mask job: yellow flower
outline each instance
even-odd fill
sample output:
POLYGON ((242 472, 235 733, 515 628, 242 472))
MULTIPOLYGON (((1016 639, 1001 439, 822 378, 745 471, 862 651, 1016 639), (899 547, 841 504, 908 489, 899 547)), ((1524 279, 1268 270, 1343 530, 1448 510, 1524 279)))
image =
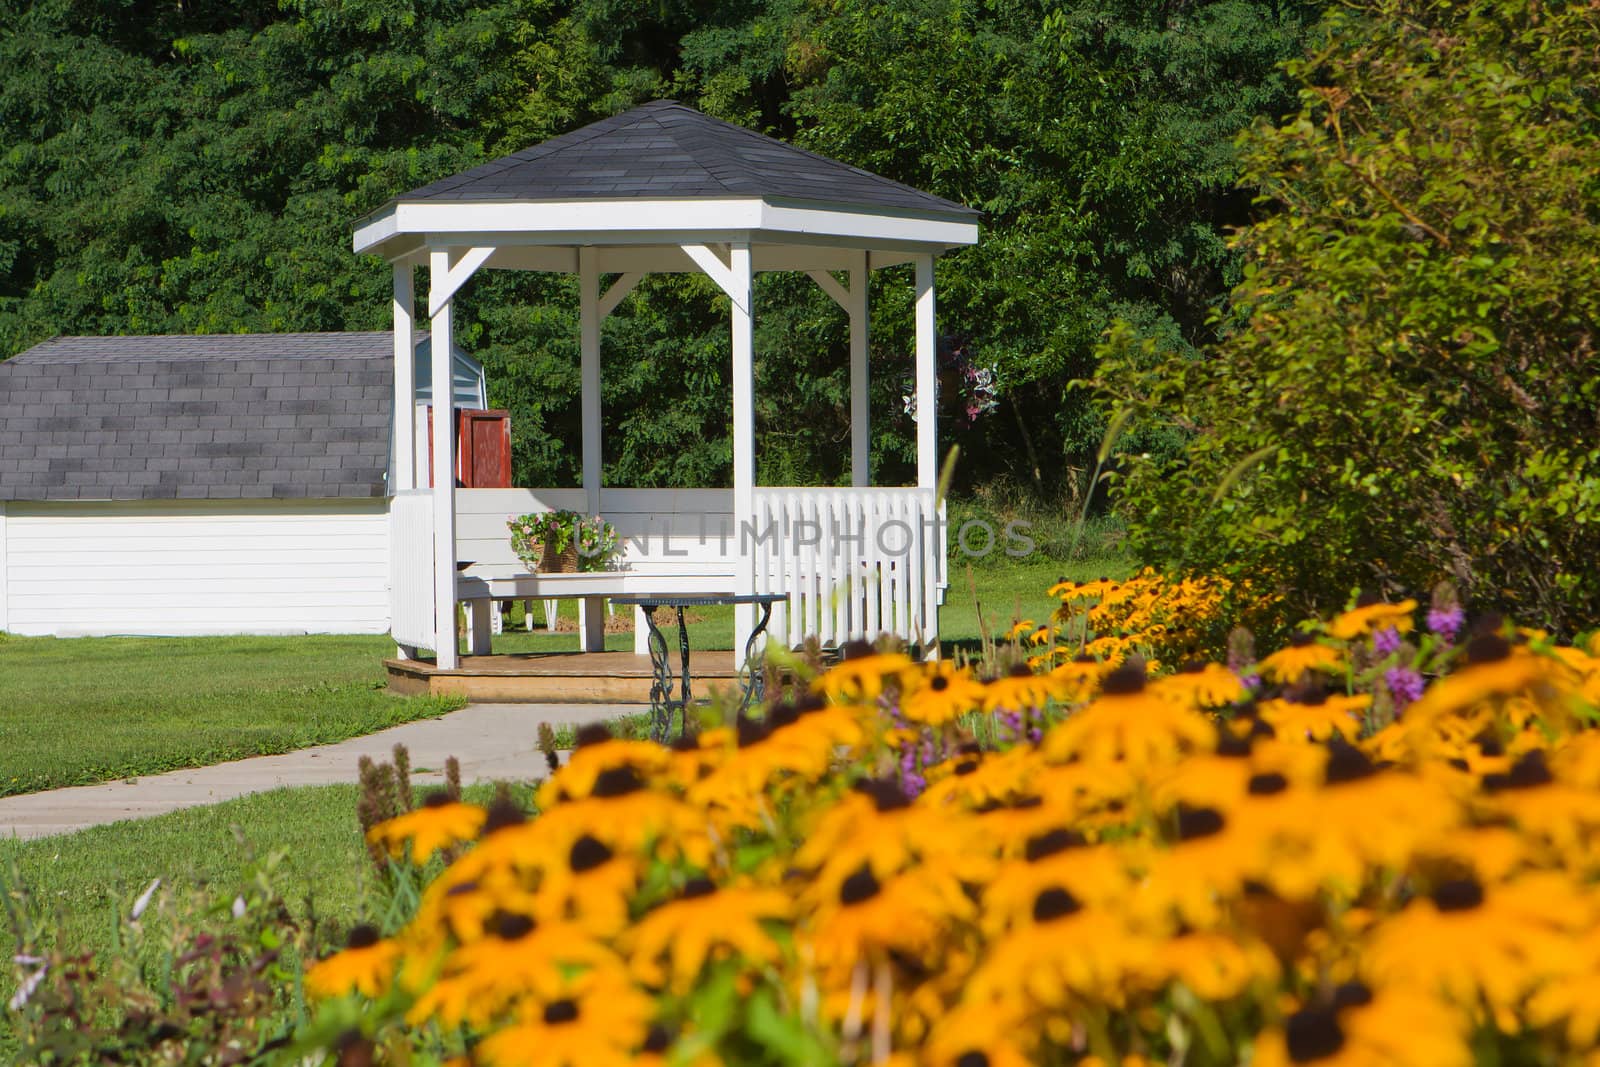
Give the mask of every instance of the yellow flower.
POLYGON ((865 641, 849 642, 842 651, 845 658, 811 682, 813 690, 825 694, 835 701, 873 701, 882 693, 886 682, 900 683, 903 676, 914 672, 915 666, 909 657, 901 653, 877 653, 865 641))
POLYGON ((359 924, 349 932, 346 948, 312 966, 305 974, 305 985, 308 992, 315 997, 334 997, 356 992, 370 998, 381 996, 392 983, 395 966, 401 954, 401 946, 394 941, 381 939, 373 927, 359 924))
POLYGON ((718 889, 709 879, 697 878, 686 884, 681 895, 644 915, 627 934, 634 975, 648 986, 668 986, 679 993, 687 991, 708 957, 732 951, 754 966, 773 962, 778 954, 778 946, 762 927, 762 921, 787 918, 791 901, 783 891, 745 886, 718 889), (666 967, 661 966, 663 957, 669 959, 666 967))
POLYGON ((1268 986, 1279 978, 1279 967, 1271 951, 1262 943, 1235 935, 1209 932, 1192 932, 1159 941, 1143 978, 1157 989, 1172 983, 1181 983, 1203 1000, 1215 1002, 1237 997, 1252 985, 1268 986))
POLYGON ((1292 1064, 1314 1064, 1318 1067, 1470 1067, 1474 1059, 1467 1041, 1467 1020, 1434 998, 1398 988, 1375 992, 1360 983, 1348 983, 1335 989, 1330 1004, 1307 1008, 1291 1016, 1283 1029, 1271 1029, 1256 1040, 1252 1067, 1288 1067, 1292 1064))
POLYGON ((1257 668, 1266 680, 1291 685, 1311 671, 1334 673, 1343 668, 1343 655, 1338 649, 1316 642, 1310 633, 1299 632, 1291 636, 1289 645, 1260 661, 1257 668))
POLYGON ((1436 887, 1430 898, 1415 900, 1398 914, 1377 924, 1362 960, 1363 969, 1377 984, 1401 986, 1445 997, 1466 1008, 1476 1004, 1480 995, 1507 1020, 1523 997, 1544 978, 1570 971, 1580 947, 1573 935, 1592 929, 1595 909, 1566 876, 1551 871, 1528 874, 1506 884, 1486 887, 1471 878, 1446 882, 1436 887))
POLYGON ((983 685, 974 679, 969 669, 956 667, 951 661, 936 661, 921 676, 913 676, 915 681, 902 698, 900 708, 907 721, 933 726, 940 726, 979 706, 985 694, 983 685))
POLYGON ((836 896, 818 901, 813 928, 803 943, 818 967, 839 981, 849 974, 858 962, 896 950, 909 960, 925 960, 938 942, 943 919, 953 901, 961 896, 959 884, 939 885, 924 872, 913 871, 883 880, 865 863, 840 883, 836 896))
POLYGON ((1361 604, 1337 617, 1329 623, 1327 628, 1330 635, 1339 640, 1348 640, 1387 628, 1393 628, 1401 632, 1409 632, 1413 627, 1413 616, 1417 608, 1417 600, 1408 599, 1398 604, 1375 602, 1361 604))
POLYGON ((1060 1010, 1078 998, 1119 1006, 1123 1001, 1130 976, 1146 971, 1154 954, 1154 943, 1127 926, 1116 910, 1086 908, 1065 888, 1051 887, 1039 892, 1033 903, 1030 923, 1017 928, 994 943, 972 977, 967 997, 975 1001, 1002 1002, 1024 998, 1042 1008, 1060 1010))
POLYGON ((443 791, 429 794, 422 806, 373 826, 367 833, 368 840, 387 849, 391 856, 398 858, 404 853, 407 839, 411 842, 411 860, 418 865, 424 864, 435 851, 474 839, 480 831, 488 814, 482 807, 452 801, 443 791))
POLYGON ((1247 691, 1237 675, 1222 664, 1195 661, 1184 665, 1178 672, 1158 680, 1151 688, 1159 695, 1172 698, 1188 708, 1221 708, 1235 703, 1246 697, 1247 691))
POLYGON ((1071 715, 1048 732, 1042 746, 1047 759, 1059 761, 1075 757, 1094 765, 1121 759, 1136 767, 1173 763, 1182 752, 1211 749, 1215 742, 1215 730, 1203 716, 1147 690, 1142 666, 1128 666, 1106 675, 1100 694, 1085 708, 1071 715))
POLYGON ((1025 711, 1044 708, 1053 701, 1060 700, 1065 694, 1065 686, 1052 675, 1037 674, 1026 665, 1018 664, 1006 674, 987 683, 982 694, 982 706, 984 711, 1025 711))
POLYGON ((621 768, 631 769, 639 778, 647 780, 661 773, 669 763, 670 751, 656 742, 614 739, 604 724, 593 724, 578 731, 578 744, 568 761, 541 784, 537 796, 538 807, 546 809, 563 799, 580 799, 591 795, 603 773, 621 768))
POLYGON ((486 937, 451 951, 438 978, 418 999, 406 1016, 415 1025, 431 1019, 446 1029, 464 1024, 482 1026, 502 1012, 506 1007, 526 997, 557 997, 562 995, 568 975, 576 968, 620 971, 622 963, 615 953, 576 925, 565 923, 536 923, 530 916, 504 911, 496 916, 486 937))
POLYGON ((569 995, 530 1004, 519 1021, 485 1037, 478 1047, 479 1056, 490 1067, 632 1067, 647 1040, 655 1007, 653 1000, 626 983, 605 975, 587 975, 572 982, 569 995))
POLYGON ((1407 709, 1407 717, 1428 718, 1462 711, 1481 701, 1512 696, 1555 682, 1562 667, 1559 662, 1518 647, 1514 648, 1499 635, 1485 634, 1474 638, 1466 646, 1466 666, 1430 686, 1421 698, 1407 709))
POLYGON ((1357 714, 1371 705, 1370 694, 1329 695, 1318 686, 1292 697, 1265 701, 1259 707, 1259 717, 1272 726, 1284 739, 1325 741, 1335 733, 1347 741, 1355 740, 1363 726, 1357 714))

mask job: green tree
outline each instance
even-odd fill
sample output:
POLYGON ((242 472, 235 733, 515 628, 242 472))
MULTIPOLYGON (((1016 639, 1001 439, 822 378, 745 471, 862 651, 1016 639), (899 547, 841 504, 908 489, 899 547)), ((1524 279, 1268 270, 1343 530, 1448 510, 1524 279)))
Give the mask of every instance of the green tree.
POLYGON ((1127 326, 1114 332, 1096 384, 1102 399, 1149 419, 1168 418, 1192 434, 1176 462, 1127 455, 1117 493, 1140 551, 1150 560, 1249 578, 1283 592, 1295 612, 1336 608, 1355 585, 1424 594, 1437 579, 1453 578, 1475 602, 1568 630, 1600 620, 1600 360, 1594 348, 1600 309, 1600 129, 1595 86, 1600 83, 1600 15, 1592 5, 1493 0, 1368 0, 1329 18, 1326 48, 1293 70, 1303 83, 1300 113, 1243 138, 1245 177, 1275 209, 1237 238, 1247 266, 1222 325, 1227 336, 1202 356, 1168 353, 1127 326))

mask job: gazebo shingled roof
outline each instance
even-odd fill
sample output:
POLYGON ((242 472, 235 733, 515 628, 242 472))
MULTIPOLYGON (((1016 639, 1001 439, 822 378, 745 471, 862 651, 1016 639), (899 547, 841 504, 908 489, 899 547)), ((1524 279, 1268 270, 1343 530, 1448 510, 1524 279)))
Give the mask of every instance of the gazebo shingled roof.
POLYGON ((397 201, 512 201, 621 198, 758 197, 808 203, 908 210, 971 219, 980 214, 971 208, 716 119, 671 100, 659 100, 400 195, 397 201))

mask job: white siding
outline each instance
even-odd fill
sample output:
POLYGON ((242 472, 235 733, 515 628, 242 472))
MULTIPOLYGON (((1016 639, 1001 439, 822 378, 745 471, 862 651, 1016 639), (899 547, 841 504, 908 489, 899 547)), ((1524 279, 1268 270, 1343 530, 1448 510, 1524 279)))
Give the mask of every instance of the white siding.
POLYGON ((13 633, 58 635, 348 632, 381 633, 389 630, 387 500, 174 501, 9 503, 0 517, 0 618, 13 633))

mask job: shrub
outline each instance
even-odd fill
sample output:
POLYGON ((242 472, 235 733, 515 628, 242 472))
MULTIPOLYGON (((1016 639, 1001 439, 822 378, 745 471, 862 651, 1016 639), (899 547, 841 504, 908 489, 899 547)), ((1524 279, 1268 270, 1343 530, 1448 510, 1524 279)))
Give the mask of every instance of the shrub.
POLYGON ((1112 331, 1094 384, 1103 402, 1140 422, 1167 421, 1191 434, 1176 461, 1125 453, 1115 491, 1135 549, 1147 562, 1273 584, 1288 611, 1330 610, 1356 586, 1417 592, 1450 577, 1473 602, 1541 619, 1561 631, 1600 613, 1600 371, 1600 142, 1593 87, 1600 82, 1600 13, 1590 4, 1528 4, 1517 0, 1360 0, 1328 18, 1324 49, 1290 69, 1302 80, 1301 109, 1277 126, 1260 125, 1241 140, 1246 181, 1271 211, 1236 239, 1248 265, 1221 325, 1226 336, 1201 358, 1171 355, 1127 326, 1112 331))

